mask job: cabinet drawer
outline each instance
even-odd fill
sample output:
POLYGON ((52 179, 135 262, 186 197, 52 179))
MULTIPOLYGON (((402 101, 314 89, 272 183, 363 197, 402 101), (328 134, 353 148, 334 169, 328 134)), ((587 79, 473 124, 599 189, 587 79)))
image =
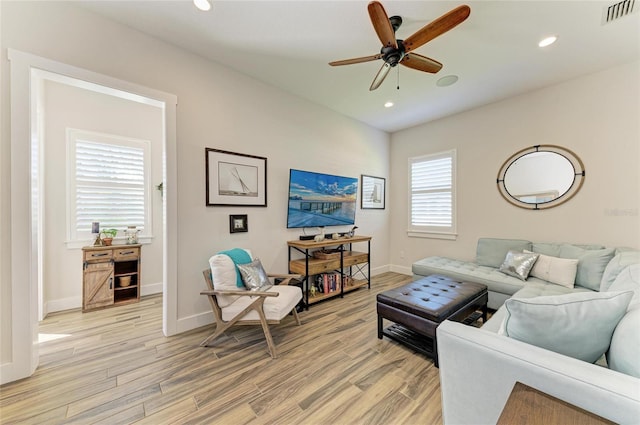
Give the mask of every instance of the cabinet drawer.
POLYGON ((93 251, 84 251, 84 261, 108 261, 112 259, 112 250, 97 250, 93 251))
POLYGON ((140 251, 139 252, 139 247, 129 247, 125 248, 118 248, 113 250, 114 260, 117 261, 135 260, 138 259, 140 251))

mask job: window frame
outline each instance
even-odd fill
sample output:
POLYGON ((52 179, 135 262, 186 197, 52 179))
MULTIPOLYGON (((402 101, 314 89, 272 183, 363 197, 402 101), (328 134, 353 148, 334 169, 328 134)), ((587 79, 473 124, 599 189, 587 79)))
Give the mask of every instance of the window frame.
MULTIPOLYGON (((66 244, 67 248, 80 248, 86 246, 88 242, 92 243, 95 237, 89 232, 77 232, 76 199, 76 147, 78 142, 91 142, 143 149, 144 185, 144 226, 138 234, 139 243, 145 244, 151 242, 153 238, 153 216, 151 170, 152 166, 151 159, 151 142, 148 140, 92 131, 73 128, 66 128, 67 148, 67 161, 66 168, 67 174, 66 183, 67 203, 66 220, 66 244)), ((122 228, 115 240, 122 240, 126 239, 122 228)), ((104 226, 100 222, 100 228, 108 227, 109 225, 104 226)))
POLYGON ((408 228, 407 233, 409 237, 416 237, 453 240, 457 240, 457 192, 456 188, 457 172, 457 153, 455 149, 408 158, 408 228), (413 225, 413 194, 414 196, 413 184, 414 179, 413 172, 413 164, 443 159, 446 158, 451 158, 451 187, 446 189, 429 191, 433 193, 451 191, 451 226, 435 226, 413 225))

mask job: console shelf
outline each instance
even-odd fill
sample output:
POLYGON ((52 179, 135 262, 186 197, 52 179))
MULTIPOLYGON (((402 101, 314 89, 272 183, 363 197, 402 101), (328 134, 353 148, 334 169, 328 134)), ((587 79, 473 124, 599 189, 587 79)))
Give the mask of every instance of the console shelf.
POLYGON ((302 275, 302 289, 306 308, 315 303, 338 296, 342 297, 346 293, 366 286, 370 289, 370 246, 371 236, 355 236, 350 238, 344 237, 337 239, 329 239, 319 242, 308 240, 287 241, 288 248, 289 272, 302 275), (313 253, 319 249, 333 247, 337 254, 331 258, 314 258, 313 253), (367 252, 353 251, 351 245, 355 243, 367 243, 367 252), (321 287, 323 283, 328 281, 333 290, 329 291, 321 287), (292 258, 292 253, 297 252, 303 254, 302 258, 292 258))

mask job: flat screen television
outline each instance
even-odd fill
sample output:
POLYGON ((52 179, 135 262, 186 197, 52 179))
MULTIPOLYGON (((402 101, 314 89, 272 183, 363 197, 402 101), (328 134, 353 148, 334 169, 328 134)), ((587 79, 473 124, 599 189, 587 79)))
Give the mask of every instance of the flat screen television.
POLYGON ((347 177, 290 169, 288 205, 287 228, 296 228, 330 226, 349 225, 355 225, 356 200, 358 185, 358 178, 347 177))

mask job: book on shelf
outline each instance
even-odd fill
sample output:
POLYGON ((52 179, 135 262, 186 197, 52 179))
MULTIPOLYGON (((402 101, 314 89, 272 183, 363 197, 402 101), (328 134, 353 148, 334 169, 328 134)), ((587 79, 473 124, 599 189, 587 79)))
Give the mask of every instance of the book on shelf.
POLYGON ((342 287, 340 276, 340 273, 336 272, 331 272, 329 273, 323 273, 316 276, 315 284, 316 292, 323 294, 329 294, 335 292, 340 292, 342 287))

